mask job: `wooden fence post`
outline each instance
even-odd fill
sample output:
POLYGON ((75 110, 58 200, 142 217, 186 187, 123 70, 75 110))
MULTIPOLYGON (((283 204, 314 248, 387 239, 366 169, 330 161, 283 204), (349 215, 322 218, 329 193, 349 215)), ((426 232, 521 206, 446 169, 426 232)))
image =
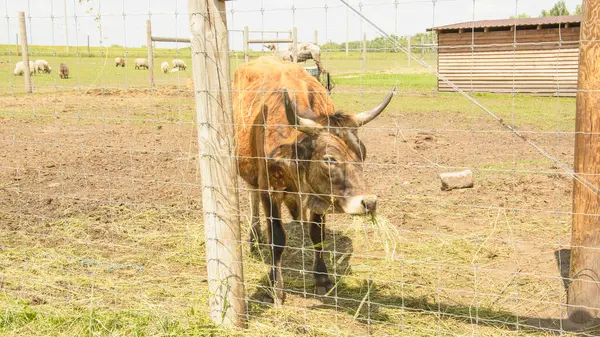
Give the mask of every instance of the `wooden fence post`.
POLYGON ((26 24, 24 12, 18 12, 19 16, 20 30, 21 41, 22 55, 22 59, 24 67, 24 74, 25 91, 32 94, 32 87, 30 71, 28 49, 28 45, 26 29, 26 24))
MULTIPOLYGON (((600 206, 598 190, 588 184, 584 185, 581 181, 574 180, 573 191, 572 239, 571 244, 570 275, 571 281, 567 293, 567 311, 571 322, 577 324, 591 323, 597 317, 600 307, 600 206)), ((600 113, 600 74, 595 67, 600 56, 600 0, 583 0, 583 17, 580 33, 580 48, 576 113, 575 155, 574 168, 576 173, 597 188, 600 184, 600 113)))
POLYGON ((363 72, 366 72, 367 68, 367 44, 366 33, 364 33, 363 36, 363 72))
POLYGON ((150 87, 154 87, 154 61, 152 43, 152 38, 151 21, 146 19, 147 46, 148 52, 148 63, 149 77, 149 81, 150 87))
POLYGON ((19 35, 20 34, 16 33, 16 54, 18 57, 19 53, 19 35))
POLYGON ((316 29, 314 32, 314 44, 317 45, 318 45, 318 32, 316 29))
POLYGON ((88 34, 87 39, 87 49, 88 57, 91 57, 90 43, 90 39, 88 34))
POLYGON ((297 31, 297 27, 293 27, 292 39, 293 41, 293 62, 296 63, 297 63, 298 57, 297 59, 298 51, 298 44, 297 31))
POLYGON ((201 178, 205 233, 209 294, 210 317, 215 323, 230 326, 245 326, 245 303, 238 192, 233 123, 233 110, 231 93, 228 39, 225 12, 225 2, 221 0, 188 0, 190 29, 192 34, 192 63, 195 93, 201 178))
POLYGON ((245 26, 244 29, 243 33, 244 55, 244 62, 247 63, 248 63, 249 59, 249 43, 248 45, 249 33, 248 26, 245 26))

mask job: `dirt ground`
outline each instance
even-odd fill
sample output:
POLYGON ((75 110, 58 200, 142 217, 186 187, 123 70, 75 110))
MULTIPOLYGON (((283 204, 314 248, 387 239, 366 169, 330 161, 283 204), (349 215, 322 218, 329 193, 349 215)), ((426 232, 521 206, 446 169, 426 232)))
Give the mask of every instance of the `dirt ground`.
MULTIPOLYGON (((338 285, 329 301, 312 298, 312 278, 302 271, 311 269, 312 253, 300 247, 310 241, 304 228, 289 228, 289 247, 284 256, 290 313, 266 314, 270 307, 256 301, 265 282, 265 264, 255 257, 244 256, 251 324, 272 324, 275 317, 290 319, 284 330, 298 335, 310 328, 323 333, 387 335, 404 331, 410 335, 452 334, 509 335, 526 333, 545 334, 544 329, 559 330, 566 311, 564 285, 560 272, 566 262, 557 255, 570 247, 571 179, 552 162, 482 113, 410 113, 392 105, 384 115, 360 132, 368 152, 364 175, 379 199, 378 214, 387 225, 379 228, 341 214, 328 217, 328 265, 338 285), (476 185, 471 189, 440 191, 439 172, 473 169, 476 185)), ((127 300, 143 299, 157 314, 180 308, 205 274, 202 252, 201 195, 192 94, 178 87, 155 91, 125 91, 58 92, 38 95, 29 103, 16 96, 4 96, 0 108, 0 206, 3 259, 1 288, 12 298, 25 299, 32 307, 68 302, 67 297, 115 310, 132 306, 127 300), (110 265, 122 271, 104 277, 100 264, 110 265), (96 297, 89 299, 90 280, 95 280, 96 297), (147 277, 133 267, 142 265, 147 277)), ((566 164, 573 163, 573 135, 534 131, 527 137, 566 164)), ((241 195, 243 221, 248 213, 247 196, 241 195)))

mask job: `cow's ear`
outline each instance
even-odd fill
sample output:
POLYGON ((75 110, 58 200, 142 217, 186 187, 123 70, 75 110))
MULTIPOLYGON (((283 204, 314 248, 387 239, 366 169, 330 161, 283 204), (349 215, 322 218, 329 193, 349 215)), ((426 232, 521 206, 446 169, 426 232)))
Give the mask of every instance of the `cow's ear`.
POLYGON ((270 165, 278 165, 288 167, 298 164, 303 164, 310 160, 314 151, 314 139, 306 138, 293 143, 284 143, 272 150, 268 157, 270 165))

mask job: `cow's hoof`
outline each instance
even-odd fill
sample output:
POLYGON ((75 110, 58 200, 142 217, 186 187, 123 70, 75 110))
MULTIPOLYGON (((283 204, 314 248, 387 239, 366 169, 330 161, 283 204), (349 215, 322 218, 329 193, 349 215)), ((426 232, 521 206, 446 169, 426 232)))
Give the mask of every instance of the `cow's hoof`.
POLYGON ((284 292, 282 291, 277 291, 273 292, 273 290, 266 292, 259 297, 259 301, 262 303, 268 304, 272 304, 276 307, 282 306, 284 304, 286 296, 284 292))
POLYGON ((279 307, 283 306, 285 300, 285 296, 283 296, 283 298, 278 297, 280 296, 276 296, 274 301, 273 303, 275 307, 279 307))
POLYGON ((278 290, 274 290, 275 295, 274 298, 274 306, 277 307, 281 306, 284 304, 286 296, 285 292, 282 290, 276 289, 278 290))
POLYGON ((331 287, 325 286, 315 286, 315 294, 318 296, 324 296, 328 295, 331 289, 331 287))
POLYGON ((328 277, 323 275, 319 275, 316 280, 315 289, 315 294, 319 296, 323 296, 328 295, 333 288, 333 284, 328 277))
POLYGON ((268 304, 272 304, 274 303, 274 299, 273 298, 270 294, 267 293, 260 295, 258 299, 260 303, 268 304))

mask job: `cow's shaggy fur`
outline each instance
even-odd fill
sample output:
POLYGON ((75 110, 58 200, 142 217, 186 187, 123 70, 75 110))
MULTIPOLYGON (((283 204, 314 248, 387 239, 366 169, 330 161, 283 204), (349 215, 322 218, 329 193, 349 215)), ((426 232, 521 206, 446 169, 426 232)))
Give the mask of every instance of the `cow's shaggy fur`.
MULTIPOLYGON (((357 127, 369 121, 335 110, 333 103, 326 90, 317 79, 306 72, 301 66, 272 57, 262 57, 257 60, 241 66, 236 70, 233 87, 233 101, 239 174, 251 187, 252 213, 252 232, 251 241, 257 241, 260 228, 258 214, 259 202, 263 204, 268 223, 267 228, 273 256, 270 278, 276 294, 275 301, 283 301, 284 295, 280 263, 286 238, 281 219, 281 206, 284 202, 296 222, 308 221, 310 225, 310 235, 315 248, 315 260, 314 264, 316 287, 324 291, 329 291, 331 284, 321 250, 324 237, 325 213, 333 211, 341 211, 354 214, 372 211, 375 206, 375 196, 367 195, 361 165, 366 155, 366 149, 357 136, 357 127), (310 218, 305 218, 307 205, 310 210, 310 218)), ((373 119, 389 102, 392 95, 388 95, 382 108, 375 114, 369 114, 373 119)))

